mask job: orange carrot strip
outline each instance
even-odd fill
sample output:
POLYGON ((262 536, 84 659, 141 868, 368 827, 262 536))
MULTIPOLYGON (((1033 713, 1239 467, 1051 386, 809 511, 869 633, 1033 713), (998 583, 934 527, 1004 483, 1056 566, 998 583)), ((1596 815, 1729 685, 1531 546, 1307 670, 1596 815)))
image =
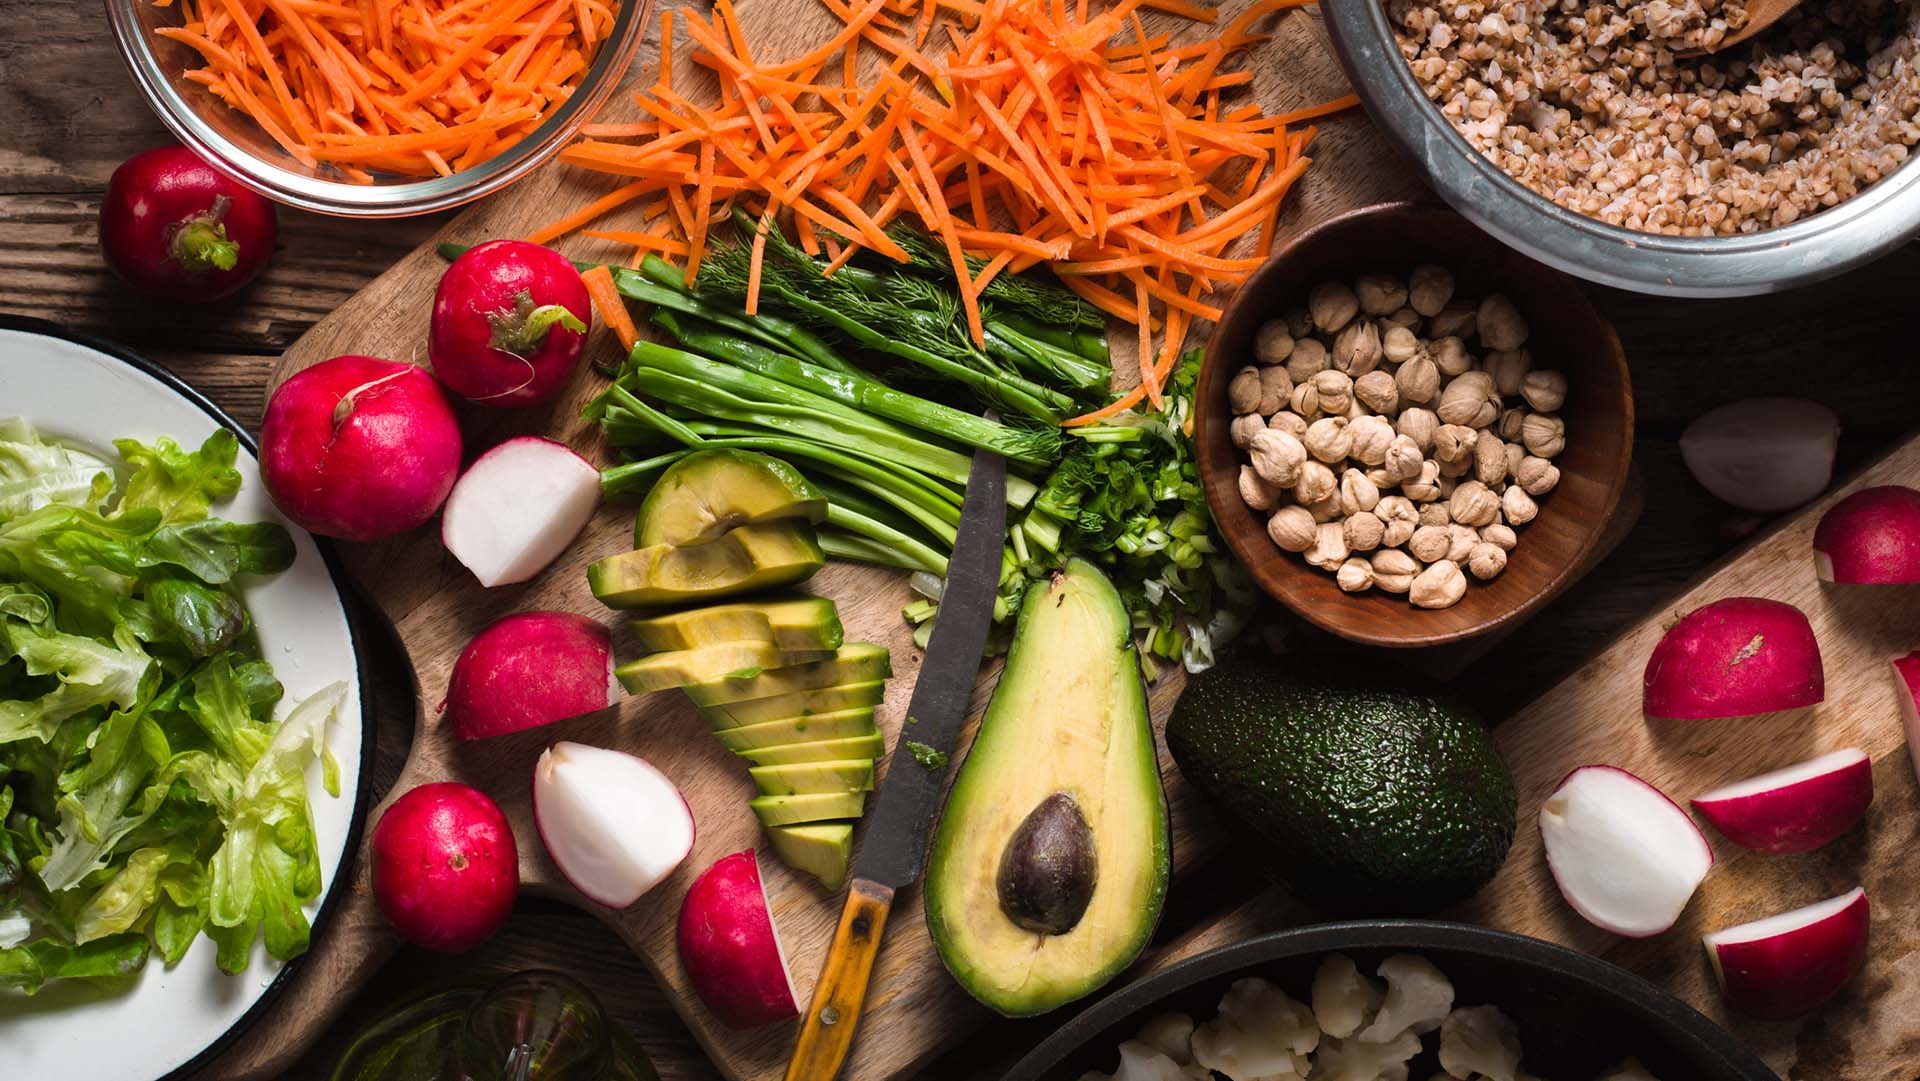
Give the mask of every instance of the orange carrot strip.
POLYGON ((603 323, 614 332, 624 351, 630 353, 639 340, 639 335, 609 270, 605 265, 595 265, 580 274, 594 307, 603 323))

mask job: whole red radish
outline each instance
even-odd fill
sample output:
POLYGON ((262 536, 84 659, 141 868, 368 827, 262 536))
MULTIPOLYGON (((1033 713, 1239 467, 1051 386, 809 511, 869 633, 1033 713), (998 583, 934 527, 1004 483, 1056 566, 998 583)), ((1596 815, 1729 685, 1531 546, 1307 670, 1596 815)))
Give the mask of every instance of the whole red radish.
POLYGON ((431 517, 448 495, 457 476, 462 455, 461 435, 450 403, 431 375, 422 368, 371 357, 350 355, 332 358, 292 376, 275 391, 267 407, 261 430, 261 474, 267 490, 286 517, 314 533, 351 540, 373 540, 414 528, 431 517))
POLYGON ((599 623, 566 611, 537 611, 508 615, 480 631, 461 652, 453 667, 444 708, 456 735, 462 739, 478 739, 531 728, 605 708, 618 698, 619 686, 612 675, 613 661, 609 631, 599 623))
POLYGON ((270 201, 226 177, 184 146, 168 146, 146 151, 127 159, 112 174, 100 209, 99 240, 105 261, 118 276, 139 291, 171 300, 206 302, 228 296, 259 276, 274 251, 277 212, 270 201))
POLYGON ((371 883, 376 902, 388 919, 411 943, 448 953, 469 949, 488 939, 507 920, 518 889, 518 856, 510 825, 496 803, 479 790, 452 781, 421 785, 405 793, 384 812, 371 837, 371 883))
POLYGON ((1829 508, 1818 523, 1813 540, 1816 573, 1820 580, 1845 584, 1920 584, 1920 491, 1902 485, 1875 486, 1852 493, 1829 508))
POLYGON ((1667 631, 1652 652, 1644 676, 1643 709, 1649 718, 1696 719, 1735 717, 1800 708, 1824 699, 1824 676, 1820 652, 1807 617, 1793 605, 1761 598, 1737 597, 1709 603, 1683 617, 1667 631))
POLYGON ((499 240, 477 245, 458 257, 443 275, 435 294, 429 337, 429 359, 436 374, 458 395, 487 406, 521 406, 545 402, 559 393, 579 360, 592 316, 588 293, 573 265, 552 249, 518 240, 499 240))
POLYGON ((755 851, 747 850, 721 858, 698 877, 687 893, 680 910, 677 929, 677 952, 697 994, 716 1018, 730 1027, 744 1029, 790 1019, 799 1013, 783 953, 767 905, 755 851))

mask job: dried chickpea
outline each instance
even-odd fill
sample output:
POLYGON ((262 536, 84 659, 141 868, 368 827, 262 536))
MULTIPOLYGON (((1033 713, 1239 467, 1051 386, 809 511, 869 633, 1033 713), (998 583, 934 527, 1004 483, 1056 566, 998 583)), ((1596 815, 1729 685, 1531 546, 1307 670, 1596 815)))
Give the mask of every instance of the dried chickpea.
POLYGON ((1472 370, 1473 358, 1459 337, 1439 337, 1428 345, 1428 353, 1438 370, 1440 376, 1447 379, 1456 378, 1472 370))
POLYGON ((1430 264, 1424 264, 1414 268, 1409 277, 1408 302, 1411 308, 1421 316, 1432 317, 1441 314, 1451 300, 1455 289, 1454 275, 1446 268, 1430 264))
POLYGON ((1349 422, 1346 429, 1351 441, 1349 455, 1366 466, 1379 466, 1383 464, 1389 449, 1397 434, 1391 423, 1384 417, 1368 415, 1360 417, 1349 422))
POLYGON ((1319 410, 1328 415, 1337 416, 1346 414, 1353 399, 1353 382, 1350 376, 1336 369, 1328 369, 1316 374, 1312 380, 1317 396, 1319 410))
POLYGON ((1337 522, 1322 522, 1317 527, 1315 545, 1307 552, 1306 559, 1309 564, 1329 570, 1336 568, 1351 555, 1346 545, 1343 526, 1337 522))
POLYGON ((1352 290, 1342 282, 1330 281, 1316 286, 1308 293, 1308 309, 1314 326, 1324 333, 1334 334, 1349 324, 1359 312, 1359 300, 1352 290))
POLYGON ((1523 424, 1528 412, 1524 407, 1508 407, 1503 409, 1495 425, 1495 432, 1506 442, 1516 444, 1521 442, 1523 424))
POLYGON ((1484 484, 1476 480, 1469 480, 1458 485, 1450 496, 1448 508, 1454 522, 1467 526, 1477 527, 1489 524, 1499 516, 1502 506, 1501 498, 1484 484))
POLYGON ((1503 443, 1506 461, 1506 471, 1509 476, 1516 475, 1521 462, 1527 457, 1523 446, 1517 443, 1503 443))
POLYGON ((1420 475, 1416 478, 1403 482, 1401 486, 1402 493, 1417 503, 1428 502, 1439 498, 1438 486, 1440 478, 1439 464, 1431 459, 1422 463, 1420 475))
POLYGON ((1384 533, 1381 542, 1381 547, 1396 548, 1406 543, 1419 525, 1419 512, 1411 500, 1399 495, 1388 495, 1380 498, 1372 511, 1384 524, 1384 533))
POLYGON ((1538 513, 1537 505, 1531 496, 1520 486, 1509 486, 1500 498, 1500 509, 1508 525, 1517 526, 1524 525, 1534 520, 1538 513))
POLYGON ((1481 303, 1477 312, 1477 330, 1480 341, 1489 349, 1498 351, 1517 350, 1526 343, 1530 330, 1517 309, 1505 295, 1496 293, 1488 296, 1481 303))
POLYGON ((1491 375, 1498 393, 1505 398, 1521 394, 1523 382, 1528 378, 1532 361, 1530 353, 1525 348, 1508 351, 1489 352, 1483 360, 1484 370, 1491 375))
POLYGON ((1263 323, 1256 332, 1255 345, 1256 359, 1263 365, 1285 364, 1294 347, 1294 338, 1284 320, 1274 319, 1263 323))
POLYGON ((1256 411, 1265 416, 1269 416, 1285 408, 1289 401, 1292 389, 1292 383, 1284 368, 1275 366, 1260 369, 1261 391, 1260 408, 1256 411))
POLYGON ((1336 574, 1336 582, 1341 590, 1350 593, 1364 592, 1374 585, 1374 574, 1372 566, 1367 560, 1360 558, 1350 558, 1341 564, 1336 574))
POLYGON ((1405 402, 1423 404, 1432 401, 1439 392, 1440 376, 1438 367, 1430 354, 1424 350, 1416 353, 1393 374, 1400 399, 1405 402))
POLYGON ((1353 438, 1348 429, 1350 422, 1344 417, 1324 417, 1311 423, 1302 442, 1305 448, 1312 457, 1329 465, 1342 464, 1352 450, 1353 438))
POLYGON ((1399 594, 1406 593, 1420 570, 1419 563, 1404 551, 1394 548, 1375 552, 1369 560, 1373 575, 1373 584, 1384 591, 1399 594))
POLYGON ((1522 427, 1522 441, 1529 453, 1542 458, 1553 458, 1563 451, 1565 446, 1565 430, 1563 421, 1557 415, 1532 413, 1525 418, 1522 427))
POLYGON ((1475 430, 1490 426, 1498 416, 1499 398, 1491 375, 1482 371, 1468 371, 1452 379, 1443 390, 1437 412, 1443 423, 1464 426, 1475 430))
POLYGON ((1342 514, 1353 515, 1374 510, 1381 498, 1379 487, 1359 470, 1348 469, 1341 476, 1339 488, 1342 514))
POLYGON ((1450 542, 1447 559, 1456 563, 1462 563, 1476 544, 1480 543, 1476 530, 1464 525, 1454 523, 1448 527, 1450 542))
POLYGON ((1419 340, 1409 327, 1389 324, 1381 334, 1382 354, 1385 361, 1395 364, 1405 363, 1419 353, 1419 340))
POLYGON ((1282 317, 1292 337, 1298 341, 1307 339, 1314 329, 1309 313, 1304 306, 1297 306, 1287 310, 1282 317))
POLYGON ((1376 369, 1383 356, 1382 339, 1377 325, 1370 320, 1360 320, 1348 324, 1335 339, 1332 351, 1332 362, 1335 369, 1356 377, 1376 369))
POLYGON ((1297 439, 1304 435, 1308 423, 1299 415, 1289 410, 1281 410, 1267 420, 1266 427, 1271 430, 1282 432, 1293 436, 1297 439))
POLYGON ((1391 439, 1380 468, 1389 481, 1389 486, 1397 485, 1418 477, 1425 458, 1417 444, 1410 436, 1396 433, 1391 439))
POLYGON ((1301 338, 1297 336, 1292 349, 1285 362, 1286 371, 1296 385, 1312 379, 1315 374, 1327 368, 1329 361, 1329 356, 1326 346, 1316 338, 1301 338))
POLYGON ((1301 441, 1286 433, 1263 428, 1252 440, 1248 449, 1253 469, 1267 483, 1277 488, 1289 488, 1299 482, 1301 470, 1307 459, 1307 453, 1301 441))
POLYGON ((1335 494, 1337 487, 1337 479, 1328 466, 1318 461, 1310 460, 1302 465, 1300 477, 1293 490, 1295 500, 1304 506, 1311 506, 1335 494))
POLYGON ((1278 503, 1281 496, 1281 490, 1263 480, 1251 465, 1242 465, 1238 477, 1238 485, 1240 496, 1249 508, 1259 511, 1272 510, 1278 503))
POLYGON ((1467 558, 1467 568, 1474 577, 1483 581, 1491 580, 1496 577, 1506 568, 1507 558, 1507 551, 1492 543, 1482 542, 1473 546, 1467 558))
POLYGON ((1435 339, 1451 337, 1463 340, 1476 334, 1477 328, 1477 310, 1474 305, 1448 305, 1440 312, 1429 317, 1428 333, 1435 339))
POLYGON ((1385 323, 1410 329, 1415 329, 1421 321, 1421 315, 1411 307, 1403 307, 1383 317, 1385 323))
POLYGON ((1474 478, 1483 484, 1491 488, 1505 481, 1508 474, 1508 462, 1504 443, 1490 430, 1482 429, 1477 436, 1474 448, 1474 478))
POLYGON ((1313 545, 1317 537, 1318 527, 1311 514, 1306 508, 1296 505, 1290 505, 1277 510, 1268 518, 1267 529, 1269 536, 1278 547, 1289 552, 1304 552, 1313 545))
POLYGON ((1407 304, 1409 293, 1406 284, 1392 276, 1378 273, 1362 274, 1356 281, 1354 290, 1361 312, 1373 316, 1384 316, 1407 304))
POLYGON ((1420 504, 1418 510, 1418 525, 1422 527, 1429 526, 1447 527, 1451 524, 1452 520, 1448 505, 1444 500, 1420 504))
POLYGON ((1258 367, 1248 366, 1239 370, 1228 384, 1229 409, 1236 414, 1259 413, 1262 402, 1262 383, 1258 367))
POLYGON ((1508 526, 1502 523, 1495 523, 1482 527, 1479 532, 1481 539, 1485 542, 1495 545, 1505 551, 1512 551, 1517 546, 1517 534, 1508 526))
POLYGON ((1411 439, 1424 455, 1432 450, 1439 423, 1437 415, 1430 410, 1418 407, 1411 407, 1402 410, 1395 422, 1396 431, 1411 439))
POLYGON ((1555 413, 1564 405, 1568 387, 1567 379, 1561 372, 1548 370, 1528 372, 1518 391, 1532 409, 1542 413, 1555 413))
POLYGON ((1515 471, 1515 478, 1520 487, 1530 496, 1544 496, 1556 486, 1560 478, 1560 470, 1548 460, 1527 455, 1520 460, 1515 471))
POLYGON ((1407 547, 1412 556, 1424 563, 1430 563, 1444 559, 1452 544, 1451 534, 1446 526, 1422 526, 1413 533, 1408 542, 1407 547))
POLYGON ((1443 466, 1470 462, 1479 434, 1474 428, 1454 423, 1447 423, 1436 429, 1433 440, 1433 453, 1436 460, 1443 466))
POLYGON ((1338 522, 1343 516, 1339 494, 1337 490, 1319 501, 1309 504, 1306 508, 1316 523, 1338 522))
POLYGON ((1364 374, 1353 382, 1353 395, 1375 413, 1389 415, 1398 413, 1399 397, 1395 375, 1382 370, 1376 370, 1364 374))
POLYGON ((1410 585, 1409 599, 1414 606, 1429 609, 1443 609, 1457 603, 1464 595, 1466 588, 1466 580, 1458 565, 1448 560, 1442 560, 1430 565, 1417 576, 1410 585))
POLYGON ((1229 426, 1230 441, 1237 449, 1245 449, 1250 445, 1253 435, 1267 428, 1267 421, 1255 412, 1234 417, 1229 426))
POLYGON ((1361 511, 1345 518, 1342 522, 1345 543, 1350 550, 1356 552, 1370 552, 1380 547, 1385 533, 1384 523, 1371 511, 1361 511))
POLYGON ((1322 412, 1317 389, 1312 379, 1296 383, 1289 400, 1287 409, 1310 423, 1321 416, 1322 412))

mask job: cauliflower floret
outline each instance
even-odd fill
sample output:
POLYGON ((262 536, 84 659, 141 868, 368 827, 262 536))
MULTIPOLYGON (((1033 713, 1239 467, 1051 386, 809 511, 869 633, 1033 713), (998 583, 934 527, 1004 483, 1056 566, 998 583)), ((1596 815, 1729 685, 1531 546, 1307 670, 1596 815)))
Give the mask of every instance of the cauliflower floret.
POLYGON ((1306 1075, 1310 1064, 1306 1057, 1318 1044, 1320 1031, 1309 1008, 1264 979, 1246 978, 1235 982, 1220 1003, 1218 1016, 1194 1030, 1190 1041, 1194 1062, 1206 1069, 1219 1071, 1238 1081, 1286 1081, 1306 1075))
POLYGON ((1522 1052, 1515 1024, 1494 1006, 1456 1009, 1446 1016, 1440 1027, 1439 1059, 1443 1068, 1457 1077, 1481 1076, 1492 1081, 1516 1081, 1522 1052))
POLYGON ((1138 1040, 1128 1040, 1119 1046, 1119 1065, 1112 1075, 1093 1072, 1085 1073, 1078 1081, 1207 1081, 1207 1074, 1197 1067, 1183 1065, 1158 1049, 1138 1040))
POLYGON ((1149 1019, 1142 1027, 1137 1037, 1139 1041, 1157 1050, 1180 1065, 1188 1065, 1192 1063, 1190 1040, 1195 1028, 1195 1022, 1185 1014, 1171 1012, 1161 1014, 1149 1019))
POLYGON ((1384 1043, 1404 1032, 1422 1034, 1433 1031, 1449 1013, 1454 999, 1454 989, 1445 976, 1424 958, 1406 953, 1387 957, 1376 970, 1388 983, 1384 1002, 1370 1025, 1359 1032, 1358 1038, 1366 1042, 1384 1043))
POLYGON ((1324 1041, 1315 1055, 1309 1081, 1408 1081, 1409 1063, 1422 1049, 1420 1038, 1409 1031, 1404 1031, 1387 1042, 1369 1042, 1354 1038, 1344 1039, 1330 1038, 1324 1041))
POLYGON ((1629 1057, 1604 1074, 1596 1081, 1659 1081, 1637 1058, 1629 1057))
POLYGON ((1349 1037, 1365 1025, 1382 1003, 1383 991, 1374 981, 1361 973, 1351 958, 1337 954, 1325 959, 1317 970, 1312 984, 1311 997, 1313 1014, 1324 1035, 1339 1038, 1349 1037))

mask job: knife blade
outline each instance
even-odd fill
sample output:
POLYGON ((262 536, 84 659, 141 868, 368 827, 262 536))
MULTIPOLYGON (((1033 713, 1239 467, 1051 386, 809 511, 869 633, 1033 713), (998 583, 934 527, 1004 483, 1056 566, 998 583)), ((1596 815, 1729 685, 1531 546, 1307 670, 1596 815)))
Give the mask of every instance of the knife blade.
POLYGON ((919 879, 943 791, 946 769, 924 767, 907 743, 915 742, 949 754, 965 719, 992 622, 1006 534, 1006 462, 998 455, 978 450, 972 459, 957 534, 935 622, 902 726, 851 868, 849 894, 786 1074, 787 1081, 832 1081, 849 1050, 895 892, 919 879))

